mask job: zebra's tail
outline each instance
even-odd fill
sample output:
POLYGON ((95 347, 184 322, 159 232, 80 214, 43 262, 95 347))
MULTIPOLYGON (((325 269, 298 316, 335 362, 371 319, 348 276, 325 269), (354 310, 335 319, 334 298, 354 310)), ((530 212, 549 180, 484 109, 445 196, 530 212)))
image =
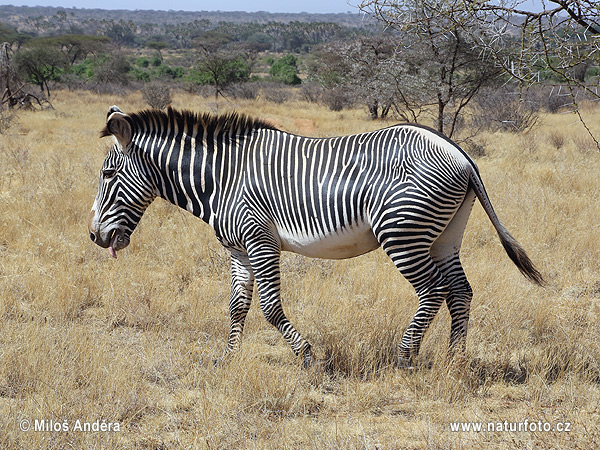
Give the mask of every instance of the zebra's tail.
POLYGON ((524 276, 533 282, 541 286, 545 284, 544 280, 540 272, 537 270, 524 249, 502 224, 496 214, 493 208, 482 181, 476 168, 474 168, 471 173, 470 184, 481 204, 496 230, 503 246, 509 257, 524 276))

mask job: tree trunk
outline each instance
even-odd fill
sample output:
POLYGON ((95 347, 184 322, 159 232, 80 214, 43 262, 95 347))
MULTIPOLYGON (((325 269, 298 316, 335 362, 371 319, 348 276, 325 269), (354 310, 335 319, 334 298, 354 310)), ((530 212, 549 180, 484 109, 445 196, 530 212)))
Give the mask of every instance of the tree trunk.
POLYGON ((437 130, 441 133, 445 132, 444 131, 444 117, 445 103, 440 99, 438 99, 438 107, 437 126, 437 130))
POLYGON ((371 119, 374 120, 378 119, 378 101, 377 103, 376 101, 371 104, 368 105, 368 107, 371 119))

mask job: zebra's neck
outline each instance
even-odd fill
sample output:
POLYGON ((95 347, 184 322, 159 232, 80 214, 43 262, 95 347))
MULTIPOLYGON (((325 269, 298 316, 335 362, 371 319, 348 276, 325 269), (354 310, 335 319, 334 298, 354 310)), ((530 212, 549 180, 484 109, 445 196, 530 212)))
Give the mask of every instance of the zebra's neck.
POLYGON ((148 150, 154 171, 153 176, 158 195, 176 205, 189 211, 214 227, 215 216, 222 209, 223 195, 233 195, 235 191, 235 184, 241 179, 240 175, 246 156, 246 145, 249 135, 237 135, 230 130, 207 130, 201 127, 185 127, 170 135, 148 138, 145 146, 148 150))

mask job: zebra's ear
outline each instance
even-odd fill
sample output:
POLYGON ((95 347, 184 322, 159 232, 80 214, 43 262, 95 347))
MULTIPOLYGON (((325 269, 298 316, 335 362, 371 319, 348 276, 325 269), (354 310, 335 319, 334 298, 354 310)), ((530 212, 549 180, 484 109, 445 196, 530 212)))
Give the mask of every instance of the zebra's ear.
POLYGON ((131 122, 129 117, 116 108, 115 106, 110 108, 106 126, 101 133, 101 137, 112 135, 116 138, 123 152, 127 153, 133 135, 131 122), (112 110, 115 108, 115 111, 112 110))

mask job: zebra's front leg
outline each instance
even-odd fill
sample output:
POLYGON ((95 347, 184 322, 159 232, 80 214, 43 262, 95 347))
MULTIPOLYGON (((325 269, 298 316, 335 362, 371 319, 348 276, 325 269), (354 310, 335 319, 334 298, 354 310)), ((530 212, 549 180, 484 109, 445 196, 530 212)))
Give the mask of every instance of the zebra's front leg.
POLYGON ((262 241, 259 245, 248 247, 250 259, 257 283, 261 308, 268 322, 277 328, 288 343, 295 354, 301 358, 305 368, 311 366, 314 359, 310 344, 297 331, 287 318, 283 310, 280 292, 280 254, 279 247, 262 241))
POLYGON ((254 276, 250 262, 247 254, 235 251, 231 251, 231 268, 232 272, 231 289, 229 305, 229 309, 231 324, 227 347, 224 356, 233 351, 236 351, 239 347, 246 317, 251 304, 254 286, 254 276))

